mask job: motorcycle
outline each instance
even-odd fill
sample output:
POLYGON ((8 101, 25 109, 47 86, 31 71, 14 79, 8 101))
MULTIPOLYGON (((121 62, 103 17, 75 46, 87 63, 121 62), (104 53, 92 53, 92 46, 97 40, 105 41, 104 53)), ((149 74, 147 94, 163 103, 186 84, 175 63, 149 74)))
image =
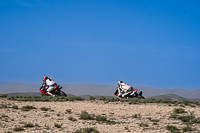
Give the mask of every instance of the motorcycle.
MULTIPOLYGON (((62 96, 66 97, 68 96, 64 93, 66 92, 61 91, 61 90, 63 87, 59 85, 58 86, 57 85, 51 93, 56 96, 62 96)), ((47 90, 46 85, 42 84, 42 85, 39 90, 40 90, 40 93, 42 93, 41 96, 50 96, 47 92, 47 90)))
MULTIPOLYGON (((145 99, 145 97, 141 95, 144 93, 141 91, 138 93, 138 89, 134 89, 130 90, 128 94, 124 97, 120 96, 118 96, 119 92, 118 94, 118 88, 117 88, 114 94, 116 96, 120 99, 123 98, 128 98, 126 99, 130 98, 134 98, 145 99)), ((121 92, 122 94, 122 96, 125 92, 121 92)), ((126 93, 127 93, 128 92, 126 92, 126 93)))

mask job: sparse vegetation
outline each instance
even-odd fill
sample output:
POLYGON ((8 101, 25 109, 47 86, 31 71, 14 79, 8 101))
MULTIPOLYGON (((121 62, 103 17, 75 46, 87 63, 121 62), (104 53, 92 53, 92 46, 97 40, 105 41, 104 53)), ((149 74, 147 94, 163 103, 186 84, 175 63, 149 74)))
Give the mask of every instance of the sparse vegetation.
POLYGON ((105 101, 106 99, 106 97, 102 96, 98 99, 101 100, 105 101))
POLYGON ((24 98, 24 96, 18 95, 16 95, 15 98, 24 98))
POLYGON ((20 126, 16 127, 12 130, 17 131, 25 131, 23 130, 25 129, 20 126))
POLYGON ((118 98, 112 97, 111 98, 107 98, 107 102, 113 102, 120 101, 118 98))
POLYGON ((90 100, 95 100, 96 98, 97 97, 91 96, 90 95, 90 100))
POLYGON ((188 125, 182 129, 184 133, 185 132, 192 131, 192 128, 188 125))
POLYGON ((35 101, 46 102, 50 102, 55 101, 53 102, 60 101, 58 102, 69 101, 76 101, 74 100, 80 101, 85 100, 79 97, 50 97, 46 96, 40 97, 41 96, 36 96, 30 97, 32 96, 26 96, 16 95, 15 97, 11 96, 12 97, 7 97, 8 100, 21 101, 35 101))
POLYGON ((185 116, 183 115, 171 114, 170 118, 173 118, 181 120, 182 122, 193 123, 200 123, 200 117, 199 117, 195 119, 195 116, 193 115, 187 115, 185 116))
POLYGON ((181 108, 174 108, 173 112, 176 114, 179 114, 186 113, 185 109, 181 108))
POLYGON ((61 128, 62 126, 62 124, 60 124, 54 123, 54 126, 58 128, 61 128))
POLYGON ((105 124, 111 125, 123 123, 125 122, 118 122, 107 120, 106 121, 102 121, 102 123, 107 123, 105 124))
POLYGON ((7 97, 8 100, 11 100, 16 101, 16 98, 13 96, 7 97))
POLYGON ((194 116, 189 115, 185 116, 178 116, 176 117, 184 122, 188 122, 193 119, 194 119, 194 116))
POLYGON ((200 123, 200 117, 195 118, 197 119, 192 119, 191 122, 194 123, 200 123))
POLYGON ((66 112, 69 114, 71 114, 72 109, 66 109, 66 112))
POLYGON ((124 102, 129 102, 129 99, 122 99, 119 101, 124 102))
POLYGON ((0 98, 6 98, 7 96, 7 94, 2 94, 1 93, 0 98))
POLYGON ((1 104, 1 107, 5 108, 9 107, 7 105, 3 104, 1 104))
POLYGON ((75 121, 77 121, 77 119, 75 118, 72 117, 74 116, 70 116, 69 115, 68 120, 75 121))
POLYGON ((185 107, 185 105, 181 104, 180 107, 185 107))
POLYGON ((148 127, 149 125, 145 123, 141 122, 142 123, 136 123, 141 127, 148 127))
POLYGON ((200 102, 199 101, 195 101, 194 104, 199 105, 200 105, 200 102))
POLYGON ((132 115, 133 118, 137 118, 140 117, 140 114, 136 114, 132 115))
POLYGON ((195 105, 191 104, 188 105, 191 107, 197 107, 195 105))
POLYGON ((178 118, 176 117, 180 115, 175 114, 171 114, 170 118, 178 118))
POLYGON ((99 121, 106 121, 107 119, 108 118, 100 115, 98 115, 97 117, 96 115, 96 120, 99 121))
POLYGON ((2 114, 1 117, 10 117, 8 115, 2 114))
POLYGON ((31 123, 27 123, 23 126, 26 127, 33 127, 35 126, 31 123))
POLYGON ((48 111, 49 109, 50 108, 43 107, 39 108, 43 111, 48 111))
POLYGON ((174 126, 170 125, 168 125, 167 124, 166 129, 172 132, 174 132, 178 131, 178 128, 174 126))
POLYGON ((185 122, 189 122, 189 118, 185 117, 184 117, 180 119, 182 120, 181 121, 185 122))
POLYGON ((38 109, 33 106, 26 105, 28 106, 22 106, 21 110, 24 111, 29 111, 31 109, 38 109))
POLYGON ((87 113, 89 112, 83 111, 82 111, 80 115, 80 119, 87 120, 94 120, 94 118, 89 114, 87 113))
MULTIPOLYGON (((100 123, 105 123, 110 125, 114 124, 118 124, 121 122, 118 122, 107 120, 107 117, 106 117, 99 115, 97 117, 96 115, 96 120, 102 122, 100 123)), ((92 115, 87 113, 86 111, 82 111, 80 115, 80 119, 87 120, 94 120, 94 116, 92 116, 92 115)))
MULTIPOLYGON (((49 126, 48 126, 45 124, 46 129, 49 130, 50 129, 49 126)), ((54 125, 55 127, 55 122, 54 125)))
POLYGON ((151 120, 152 118, 151 117, 147 117, 147 119, 151 120))
POLYGON ((157 125, 157 122, 153 122, 153 125, 157 125))
POLYGON ((186 105, 190 104, 189 103, 189 101, 185 100, 183 100, 183 104, 186 105))
POLYGON ((101 133, 99 131, 92 127, 88 128, 82 128, 78 130, 75 131, 75 133, 101 133))
POLYGON ((124 127, 126 131, 127 129, 127 132, 130 132, 128 125, 125 127, 124 127))
MULTIPOLYGON (((178 101, 174 100, 166 99, 155 99, 151 98, 141 99, 136 98, 124 99, 119 100, 118 98, 114 97, 107 98, 107 99, 103 96, 101 96, 99 100, 102 100, 107 102, 105 103, 112 102, 120 101, 123 102, 129 102, 129 104, 147 103, 167 103, 168 105, 173 106, 170 104, 174 104, 174 106, 176 106, 180 104, 180 107, 185 107, 185 105, 193 107, 197 107, 194 105, 200 105, 200 102, 196 101, 195 102, 184 100, 183 101, 183 102, 178 101)), ((17 95, 14 97, 13 96, 7 97, 7 95, 5 94, 1 95, 0 96, 1 97, 9 99, 7 100, 22 101, 35 101, 46 102, 50 102, 54 101, 55 102, 57 101, 61 102, 68 101, 73 101, 77 100, 78 101, 83 101, 84 99, 80 97, 54 97, 42 96, 44 97, 36 96, 32 96, 34 97, 29 96, 25 96, 17 95)), ((94 100, 97 98, 91 95, 90 100, 94 100)))
POLYGON ((14 109, 18 109, 18 106, 15 105, 11 107, 14 109))
POLYGON ((153 119, 150 117, 146 118, 150 120, 150 121, 154 122, 155 125, 158 121, 159 123, 159 119, 153 119))

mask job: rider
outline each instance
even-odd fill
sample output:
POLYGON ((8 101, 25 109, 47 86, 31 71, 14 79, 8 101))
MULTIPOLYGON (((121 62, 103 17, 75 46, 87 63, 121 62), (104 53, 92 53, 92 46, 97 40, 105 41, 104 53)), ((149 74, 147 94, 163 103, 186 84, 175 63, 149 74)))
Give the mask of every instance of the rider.
POLYGON ((46 91, 49 95, 54 97, 56 96, 52 94, 52 91, 59 86, 50 78, 46 76, 44 76, 43 81, 43 83, 40 89, 41 91, 41 89, 46 87, 47 90, 46 91))
POLYGON ((122 82, 123 81, 118 81, 117 85, 118 83, 118 97, 125 97, 130 93, 132 92, 133 88, 134 87, 132 87, 127 84, 122 82))

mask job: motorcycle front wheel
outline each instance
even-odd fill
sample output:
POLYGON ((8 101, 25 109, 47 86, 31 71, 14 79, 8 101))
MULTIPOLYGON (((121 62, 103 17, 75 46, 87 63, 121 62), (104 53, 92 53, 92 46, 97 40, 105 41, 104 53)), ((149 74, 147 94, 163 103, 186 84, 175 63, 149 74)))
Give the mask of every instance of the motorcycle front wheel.
POLYGON ((66 92, 60 91, 60 96, 68 97, 67 96, 65 93, 66 92))

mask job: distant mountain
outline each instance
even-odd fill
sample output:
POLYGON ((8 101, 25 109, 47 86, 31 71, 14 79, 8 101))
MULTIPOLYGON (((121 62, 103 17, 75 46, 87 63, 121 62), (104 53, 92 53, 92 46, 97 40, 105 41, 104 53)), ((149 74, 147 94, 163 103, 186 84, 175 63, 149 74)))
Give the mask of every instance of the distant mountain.
POLYGON ((40 84, 27 84, 23 83, 11 82, 0 82, 0 93, 13 93, 20 92, 18 93, 23 92, 23 93, 26 92, 39 92, 40 84))
POLYGON ((138 88, 138 90, 142 90, 144 92, 144 96, 148 97, 160 95, 171 94, 175 94, 180 96, 183 97, 190 99, 196 99, 200 98, 200 89, 192 90, 186 90, 178 88, 176 89, 158 89, 149 87, 141 86, 137 86, 134 88, 138 88))
POLYGON ((22 96, 41 96, 39 93, 35 92, 27 92, 23 93, 7 93, 7 95, 8 97, 13 96, 19 95, 22 96))
MULTIPOLYGON (((38 93, 40 92, 26 92, 24 93, 7 93, 7 95, 8 97, 13 96, 19 95, 22 96, 40 96, 42 95, 38 93)), ((76 96, 71 94, 67 94, 68 97, 78 97, 76 96)))
POLYGON ((116 89, 116 87, 115 86, 107 85, 102 85, 86 84, 61 84, 63 87, 63 91, 64 91, 68 93, 73 94, 78 96, 83 95, 89 95, 96 96, 94 95, 109 96, 113 96, 116 89))
MULTIPOLYGON (((77 96, 85 95, 96 96, 114 96, 114 93, 116 89, 116 86, 109 85, 105 85, 85 84, 61 84, 62 87, 63 85, 63 90, 65 93, 70 94, 77 96)), ((181 97, 187 98, 190 99, 199 99, 200 97, 200 89, 193 90, 175 89, 158 89, 149 87, 141 86, 136 86, 133 88, 137 88, 139 91, 143 91, 144 98, 145 97, 149 97, 161 95, 172 94, 178 95, 181 97)), ((8 93, 12 93, 37 92, 39 95, 39 92, 40 84, 30 84, 11 82, 0 82, 0 93, 3 94, 8 93)))
POLYGON ((147 97, 149 98, 162 99, 167 99, 181 101, 185 100, 190 101, 194 101, 192 102, 196 101, 200 101, 200 99, 190 99, 186 98, 173 94, 165 94, 167 95, 162 95, 147 97))

